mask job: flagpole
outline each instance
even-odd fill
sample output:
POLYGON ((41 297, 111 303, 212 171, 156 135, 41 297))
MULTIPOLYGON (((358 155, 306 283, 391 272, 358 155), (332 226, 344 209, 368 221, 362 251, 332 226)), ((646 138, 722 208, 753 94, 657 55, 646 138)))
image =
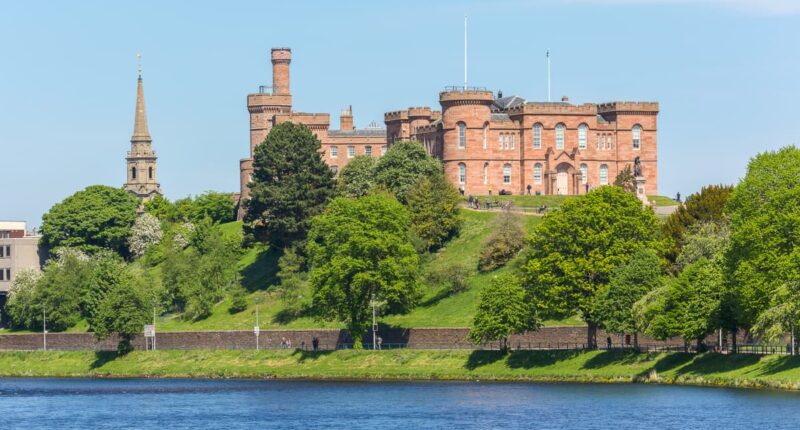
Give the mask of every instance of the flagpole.
POLYGON ((550 56, 550 52, 548 48, 546 52, 547 62, 547 74, 548 78, 547 83, 547 92, 548 102, 552 101, 551 100, 551 71, 550 56))
POLYGON ((464 91, 466 91, 467 87, 467 17, 465 14, 464 21, 464 91))

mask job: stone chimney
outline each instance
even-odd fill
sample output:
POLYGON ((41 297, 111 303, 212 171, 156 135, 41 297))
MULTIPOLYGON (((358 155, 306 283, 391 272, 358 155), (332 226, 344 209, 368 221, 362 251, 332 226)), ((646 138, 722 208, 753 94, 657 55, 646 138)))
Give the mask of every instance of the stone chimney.
POLYGON ((340 131, 352 131, 354 128, 352 110, 352 106, 349 107, 341 111, 340 120, 340 131))
POLYGON ((271 52, 271 59, 273 66, 273 95, 290 95, 290 74, 291 52, 291 48, 273 48, 271 52))

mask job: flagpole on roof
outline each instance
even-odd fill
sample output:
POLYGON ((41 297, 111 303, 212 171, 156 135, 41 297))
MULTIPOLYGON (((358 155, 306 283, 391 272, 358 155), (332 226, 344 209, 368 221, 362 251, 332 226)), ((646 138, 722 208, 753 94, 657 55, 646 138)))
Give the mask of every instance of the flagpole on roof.
POLYGON ((550 52, 549 47, 546 52, 547 62, 547 74, 548 78, 547 83, 547 92, 548 102, 552 101, 551 100, 551 71, 550 56, 550 52))

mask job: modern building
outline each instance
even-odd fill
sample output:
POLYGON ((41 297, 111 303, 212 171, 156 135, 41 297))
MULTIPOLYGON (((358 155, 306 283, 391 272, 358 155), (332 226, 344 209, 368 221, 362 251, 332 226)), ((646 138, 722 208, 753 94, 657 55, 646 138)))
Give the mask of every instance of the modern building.
POLYGON ((655 102, 624 102, 571 104, 566 96, 559 102, 529 102, 518 96, 504 97, 482 88, 449 87, 439 94, 440 112, 426 107, 414 107, 384 114, 389 142, 405 139, 414 139, 423 143, 429 153, 442 160, 446 176, 467 194, 483 195, 504 190, 518 194, 569 195, 583 194, 592 188, 613 183, 617 174, 628 165, 633 173, 635 159, 640 159, 646 195, 658 194, 656 121, 660 106, 655 102))
POLYGON ((41 253, 38 243, 41 236, 34 232, 26 230, 26 222, 16 221, 0 221, 0 309, 4 305, 12 283, 16 276, 22 271, 29 270, 40 271, 45 257, 41 253))
MULTIPOLYGON (((292 122, 306 125, 321 140, 324 159, 335 173, 342 168, 353 158, 359 154, 378 158, 387 151, 386 130, 374 124, 358 130, 355 126, 352 107, 345 108, 340 115, 339 130, 331 130, 330 113, 307 113, 294 110, 290 88, 290 67, 292 54, 290 48, 272 48, 271 53, 273 83, 271 87, 265 86, 259 87, 259 92, 247 95, 247 106, 250 117, 250 157, 240 160, 240 202, 246 201, 249 195, 249 184, 253 170, 253 158, 255 147, 264 141, 273 126, 285 122, 292 122)), ((240 203, 239 217, 243 216, 243 208, 240 203)))
POLYGON ((156 153, 152 148, 152 139, 149 133, 145 105, 142 75, 140 66, 138 78, 134 130, 131 139, 131 149, 127 152, 126 162, 127 178, 124 189, 142 199, 149 199, 157 194, 161 194, 160 185, 157 180, 156 162, 157 158, 156 153))

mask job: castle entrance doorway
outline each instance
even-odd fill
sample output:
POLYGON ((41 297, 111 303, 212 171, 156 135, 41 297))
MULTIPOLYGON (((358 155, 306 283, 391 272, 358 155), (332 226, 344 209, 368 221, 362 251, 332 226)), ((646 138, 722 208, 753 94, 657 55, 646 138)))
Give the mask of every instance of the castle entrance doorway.
POLYGON ((568 195, 568 173, 567 168, 563 166, 559 166, 556 176, 556 195, 568 195))

